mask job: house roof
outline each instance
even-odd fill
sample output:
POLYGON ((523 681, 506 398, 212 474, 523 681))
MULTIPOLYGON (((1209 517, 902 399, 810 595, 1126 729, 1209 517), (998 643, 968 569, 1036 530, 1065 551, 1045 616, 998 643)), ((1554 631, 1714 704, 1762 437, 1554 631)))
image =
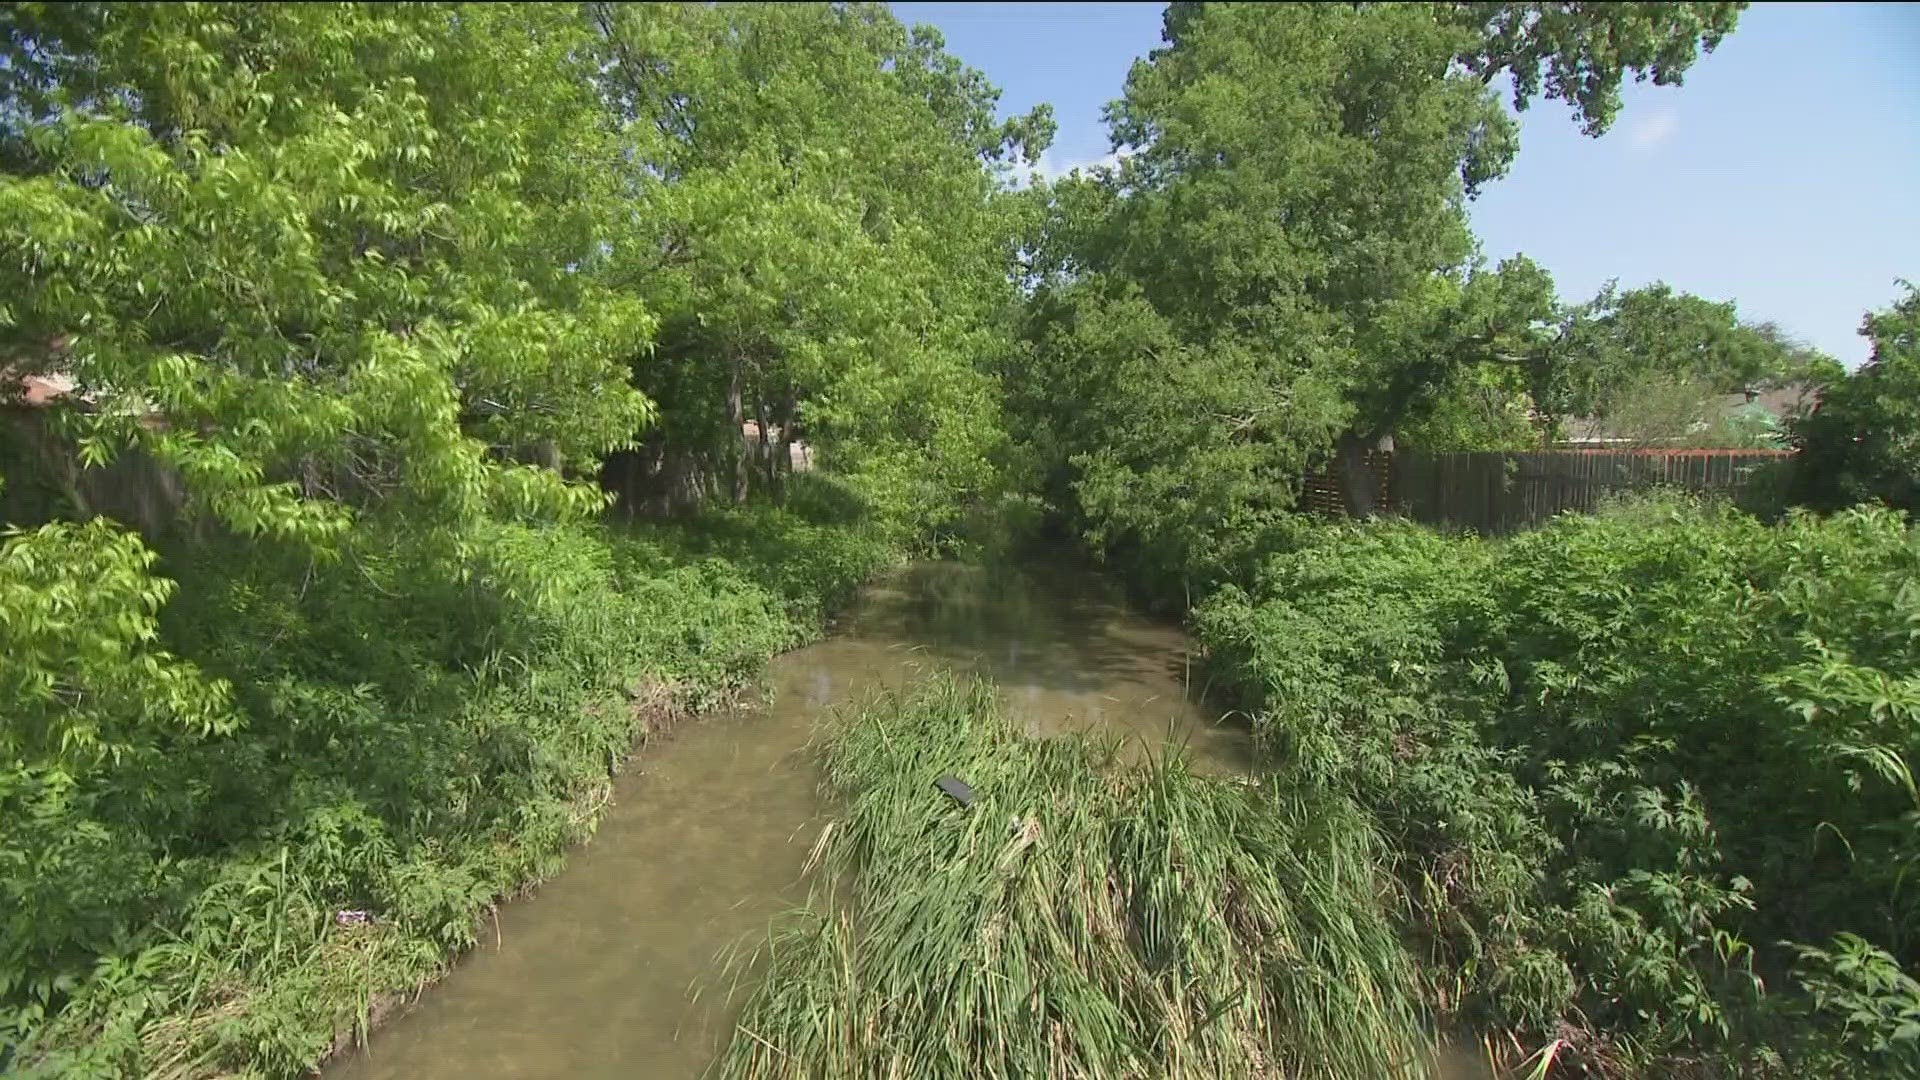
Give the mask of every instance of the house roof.
POLYGON ((9 351, 0 350, 0 404, 39 408, 44 407, 75 391, 75 382, 62 364, 69 340, 64 334, 9 351))
MULTIPOLYGON (((1803 414, 1819 401, 1819 387, 1810 384, 1795 383, 1749 393, 1736 393, 1717 396, 1721 416, 1733 416, 1751 410, 1763 411, 1779 421, 1803 414)), ((1576 417, 1566 421, 1564 442, 1597 444, 1631 442, 1608 417, 1576 417)))
POLYGON ((75 384, 71 377, 60 372, 45 374, 31 374, 19 376, 17 380, 18 403, 31 407, 45 407, 57 399, 73 391, 75 384))

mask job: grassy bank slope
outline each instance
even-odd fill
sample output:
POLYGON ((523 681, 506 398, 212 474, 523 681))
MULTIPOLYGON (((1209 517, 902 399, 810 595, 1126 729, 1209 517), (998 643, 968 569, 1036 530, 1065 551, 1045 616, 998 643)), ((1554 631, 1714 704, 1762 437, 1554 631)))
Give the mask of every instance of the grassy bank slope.
POLYGON ((754 509, 671 527, 495 527, 475 545, 466 580, 438 580, 397 557, 364 550, 332 566, 276 556, 262 544, 162 564, 181 586, 159 617, 170 652, 233 684, 234 728, 133 753, 76 777, 19 774, 0 787, 0 902, 11 983, 0 1022, 13 1067, 31 1075, 124 1076, 299 1075, 364 1028, 391 997, 436 977, 476 936, 490 906, 554 873, 569 846, 588 835, 630 748, 687 710, 714 704, 754 677, 767 657, 816 635, 824 613, 899 553, 894 543, 871 529, 822 524, 796 513, 754 509))

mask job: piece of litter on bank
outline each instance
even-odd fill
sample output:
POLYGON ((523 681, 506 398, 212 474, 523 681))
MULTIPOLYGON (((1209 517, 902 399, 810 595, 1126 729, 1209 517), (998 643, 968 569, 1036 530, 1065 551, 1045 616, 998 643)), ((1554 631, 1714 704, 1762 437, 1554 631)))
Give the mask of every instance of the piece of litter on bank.
POLYGON ((936 787, 964 807, 971 807, 975 794, 969 786, 957 778, 949 776, 940 778, 935 783, 936 787))

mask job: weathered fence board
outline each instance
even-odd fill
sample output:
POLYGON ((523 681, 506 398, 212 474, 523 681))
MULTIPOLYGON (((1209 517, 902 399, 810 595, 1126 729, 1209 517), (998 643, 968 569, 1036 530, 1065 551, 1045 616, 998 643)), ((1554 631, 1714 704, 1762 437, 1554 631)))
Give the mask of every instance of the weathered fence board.
POLYGON ((4 487, 0 485, 0 525, 35 526, 56 518, 108 517, 128 527, 153 532, 174 524, 185 502, 185 485, 180 475, 137 448, 123 449, 110 463, 99 467, 84 467, 76 446, 56 432, 39 408, 0 405, 0 455, 8 464, 4 487))
MULTIPOLYGON (((1565 511, 1591 511, 1608 495, 1660 486, 1674 487, 1744 501, 1768 501, 1792 452, 1760 450, 1551 450, 1547 451, 1455 453, 1376 452, 1368 456, 1369 471, 1380 470, 1387 478, 1379 487, 1381 508, 1429 524, 1498 535, 1533 526, 1565 511)), ((1337 478, 1331 468, 1304 478, 1301 507, 1334 517, 1348 513, 1337 478)))

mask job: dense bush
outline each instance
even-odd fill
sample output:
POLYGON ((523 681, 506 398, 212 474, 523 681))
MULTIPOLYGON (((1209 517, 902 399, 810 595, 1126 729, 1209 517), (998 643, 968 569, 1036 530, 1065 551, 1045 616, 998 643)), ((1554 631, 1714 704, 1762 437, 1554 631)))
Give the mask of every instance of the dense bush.
POLYGON ((1793 434, 1800 453, 1795 474, 1798 499, 1816 508, 1832 509, 1871 499, 1912 512, 1920 503, 1920 290, 1908 284, 1905 295, 1888 309, 1867 315, 1860 332, 1873 343, 1870 362, 1829 388, 1815 412, 1795 426, 1793 434))
POLYGON ((1464 1021, 1517 1030, 1591 1064, 1724 1073, 1790 1065, 1831 1074, 1920 1068, 1920 989, 1900 968, 1916 959, 1916 909, 1906 881, 1920 852, 1912 831, 1919 805, 1908 763, 1920 749, 1920 541, 1889 512, 1864 510, 1767 526, 1733 511, 1653 501, 1555 525, 1499 544, 1444 538, 1401 524, 1329 529, 1320 542, 1271 561, 1251 593, 1228 589, 1199 609, 1196 622, 1216 668, 1255 713, 1257 730, 1301 773, 1347 786, 1374 810, 1399 849, 1411 931, 1430 946, 1432 1005, 1464 1021))
POLYGON ((107 564, 63 563, 72 527, 57 526, 9 542, 0 558, 0 591, 33 586, 45 617, 9 628, 0 682, 80 704, 7 729, 23 764, 0 776, 0 993, 0 1032, 29 1073, 122 1075, 299 1074, 364 1021, 380 997, 435 976, 491 903, 555 870, 565 846, 590 831, 618 762, 658 723, 749 681, 765 658, 816 633, 820 615, 898 550, 883 537, 759 509, 692 526, 629 528, 499 525, 473 538, 473 573, 438 577, 403 545, 378 545, 331 564, 261 543, 177 552, 178 596, 160 609, 167 586, 140 573, 151 554, 123 535, 107 564), (140 621, 88 620, 75 604, 124 605, 149 613, 140 621), (60 661, 93 657, 77 675, 60 661))

